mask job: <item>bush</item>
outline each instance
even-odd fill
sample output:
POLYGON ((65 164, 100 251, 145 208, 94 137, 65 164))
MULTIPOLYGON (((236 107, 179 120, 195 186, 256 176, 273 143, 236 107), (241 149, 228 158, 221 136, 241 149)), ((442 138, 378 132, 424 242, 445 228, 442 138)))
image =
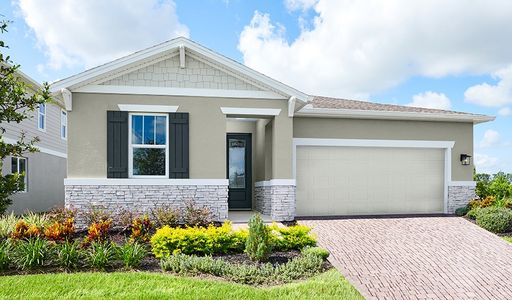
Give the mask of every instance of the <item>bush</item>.
POLYGON ((40 229, 44 228, 45 227, 50 223, 50 219, 47 214, 41 213, 28 212, 28 213, 23 216, 22 218, 25 222, 31 226, 33 225, 34 226, 40 229))
POLYGON ((177 226, 179 223, 179 211, 170 207, 157 207, 152 210, 152 215, 158 227, 168 226, 173 227, 177 226))
POLYGON ((107 267, 112 266, 116 258, 116 245, 110 242, 93 242, 90 246, 87 253, 87 262, 89 266, 98 270, 105 270, 107 267))
POLYGON ((108 234, 111 228, 112 224, 112 219, 107 219, 109 220, 99 220, 98 222, 94 223, 91 224, 88 229, 88 234, 86 238, 85 239, 85 243, 87 244, 93 242, 105 242, 108 238, 108 234))
POLYGON ((99 223, 103 221, 103 222, 112 221, 111 214, 104 210, 103 208, 99 207, 91 206, 85 213, 84 215, 87 222, 87 223, 91 225, 95 223, 99 223))
POLYGON ((488 196, 486 197, 480 201, 479 206, 480 204, 480 208, 483 208, 493 206, 496 204, 496 197, 492 196, 488 196))
POLYGON ((161 262, 161 266, 163 270, 173 272, 179 274, 208 274, 225 278, 235 282, 246 284, 257 284, 284 283, 303 278, 319 273, 323 268, 323 259, 315 255, 302 255, 294 258, 285 264, 279 265, 275 267, 269 263, 256 265, 238 264, 230 263, 221 259, 215 259, 209 256, 204 257, 190 256, 182 254, 178 254, 163 258, 161 262))
POLYGON ((55 245, 55 260, 58 266, 67 269, 75 269, 79 266, 80 262, 84 256, 82 251, 78 242, 73 242, 67 241, 63 243, 55 245))
POLYGON ((270 229, 264 224, 260 214, 256 214, 250 218, 248 225, 249 227, 249 233, 247 238, 245 251, 251 260, 258 261, 262 261, 266 260, 268 256, 271 251, 271 244, 270 229))
POLYGON ((8 238, 12 233, 18 220, 18 216, 17 218, 12 212, 11 214, 7 215, 0 216, 0 240, 8 238))
POLYGON ((512 212, 510 209, 498 207, 487 207, 479 210, 476 217, 476 223, 483 228, 492 232, 496 233, 500 233, 505 232, 511 228, 512 224, 512 212))
POLYGON ((53 209, 47 213, 48 219, 49 217, 50 222, 60 222, 62 223, 71 218, 75 219, 76 211, 77 210, 65 208, 55 208, 53 209))
POLYGON ((36 226, 38 225, 33 224, 29 224, 24 220, 19 220, 16 224, 11 234, 11 238, 16 240, 20 239, 24 239, 35 238, 40 236, 41 232, 40 228, 36 226))
POLYGON ((62 241, 71 239, 74 233, 75 233, 74 218, 71 217, 65 220, 57 220, 53 223, 44 229, 44 233, 45 237, 49 240, 56 241, 62 241))
POLYGON ((304 255, 313 255, 322 258, 322 260, 326 260, 329 256, 330 255, 329 251, 323 248, 319 247, 306 247, 302 249, 301 252, 304 255))
POLYGON ((136 243, 126 243, 122 246, 118 248, 118 257, 122 260, 123 264, 126 268, 135 268, 139 266, 147 254, 147 251, 144 245, 134 242, 136 243))
POLYGON ((465 216, 470 210, 468 206, 463 206, 465 207, 460 207, 455 210, 455 215, 460 216, 465 216))
POLYGON ((212 222, 212 217, 210 209, 206 207, 197 207, 193 200, 187 200, 185 203, 185 207, 183 213, 184 221, 186 225, 193 226, 206 226, 212 222))
POLYGON ((43 266, 48 263, 50 256, 50 248, 49 243, 45 240, 38 238, 30 238, 30 239, 17 242, 14 247, 13 250, 14 261, 19 269, 30 269, 43 266))
POLYGON ((316 246, 316 240, 311 234, 311 228, 307 226, 302 225, 298 225, 286 227, 280 227, 274 222, 271 227, 274 237, 275 249, 279 251, 300 250, 305 247, 309 247, 316 246))
POLYGON ((133 242, 145 242, 149 241, 149 237, 150 231, 152 227, 152 223, 147 215, 142 216, 144 217, 138 217, 134 218, 130 227, 131 234, 130 235, 130 241, 133 242))
POLYGON ((4 270, 8 269, 11 262, 12 246, 10 242, 11 241, 5 240, 4 241, 0 241, 0 270, 4 270))
POLYGON ((470 209, 466 215, 469 219, 475 220, 480 209, 480 207, 475 207, 471 209, 470 209))
POLYGON ((241 244, 244 234, 232 230, 231 223, 225 222, 222 226, 218 227, 212 225, 205 227, 170 228, 168 225, 158 229, 151 239, 152 253, 158 258, 180 253, 205 255, 206 254, 224 254, 232 252, 240 252, 241 244))

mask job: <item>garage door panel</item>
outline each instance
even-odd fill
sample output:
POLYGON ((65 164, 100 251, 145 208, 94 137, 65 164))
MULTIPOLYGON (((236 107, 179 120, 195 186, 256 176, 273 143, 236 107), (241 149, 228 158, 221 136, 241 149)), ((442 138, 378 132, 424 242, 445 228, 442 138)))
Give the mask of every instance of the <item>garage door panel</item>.
POLYGON ((306 146, 297 148, 297 215, 347 215, 409 213, 434 213, 443 211, 444 169, 444 149, 392 148, 352 147, 322 147, 306 146))

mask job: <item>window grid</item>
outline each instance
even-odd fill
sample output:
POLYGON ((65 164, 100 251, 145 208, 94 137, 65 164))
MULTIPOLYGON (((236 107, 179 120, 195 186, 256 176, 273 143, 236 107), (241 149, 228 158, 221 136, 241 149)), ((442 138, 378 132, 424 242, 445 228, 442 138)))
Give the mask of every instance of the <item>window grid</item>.
POLYGON ((38 107, 38 119, 37 117, 38 125, 38 129, 41 131, 46 131, 46 104, 40 104, 38 107))
POLYGON ((12 157, 11 162, 11 173, 21 173, 25 172, 24 178, 24 190, 20 192, 27 192, 28 190, 28 181, 27 162, 27 158, 21 157, 12 157))
POLYGON ((67 138, 67 112, 63 110, 61 110, 61 139, 66 140, 67 138))

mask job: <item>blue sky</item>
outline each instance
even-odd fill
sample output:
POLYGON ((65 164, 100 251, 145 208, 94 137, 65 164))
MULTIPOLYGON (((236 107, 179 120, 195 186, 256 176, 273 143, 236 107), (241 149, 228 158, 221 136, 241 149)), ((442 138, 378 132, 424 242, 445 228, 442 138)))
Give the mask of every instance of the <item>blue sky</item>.
POLYGON ((512 31, 509 21, 512 17, 512 0, 474 0, 470 6, 464 1, 454 1, 450 7, 438 0, 411 2, 404 0, 381 1, 371 0, 358 2, 330 0, 244 0, 135 0, 131 1, 73 0, 0 0, 0 14, 13 21, 7 34, 2 37, 10 47, 9 53, 28 75, 39 81, 55 81, 112 59, 183 34, 212 49, 308 93, 369 100, 383 103, 408 104, 472 112, 497 116, 496 121, 475 126, 474 141, 477 170, 487 172, 512 171, 512 71, 512 31))

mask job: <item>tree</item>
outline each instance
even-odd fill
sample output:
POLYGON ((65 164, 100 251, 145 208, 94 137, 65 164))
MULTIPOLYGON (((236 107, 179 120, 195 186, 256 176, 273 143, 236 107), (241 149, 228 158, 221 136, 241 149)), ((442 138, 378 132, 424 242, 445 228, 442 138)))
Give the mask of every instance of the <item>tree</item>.
MULTIPOLYGON (((49 87, 47 83, 43 84, 43 88, 32 87, 23 81, 18 72, 20 66, 13 63, 9 56, 5 56, 3 52, 8 47, 0 37, 0 170, 2 170, 3 164, 6 158, 12 156, 21 156, 25 153, 30 152, 36 152, 37 148, 34 146, 39 140, 37 136, 27 141, 24 132, 20 132, 19 138, 14 144, 6 143, 3 137, 5 133, 5 129, 2 124, 14 122, 19 123, 33 116, 33 112, 37 109, 39 105, 51 102, 49 87)), ((5 213, 6 209, 12 202, 11 196, 20 191, 24 190, 24 178, 25 174, 13 174, 3 175, 0 171, 0 214, 5 213)), ((9 22, 1 19, 0 24, 0 33, 4 34, 7 30, 9 22)))

